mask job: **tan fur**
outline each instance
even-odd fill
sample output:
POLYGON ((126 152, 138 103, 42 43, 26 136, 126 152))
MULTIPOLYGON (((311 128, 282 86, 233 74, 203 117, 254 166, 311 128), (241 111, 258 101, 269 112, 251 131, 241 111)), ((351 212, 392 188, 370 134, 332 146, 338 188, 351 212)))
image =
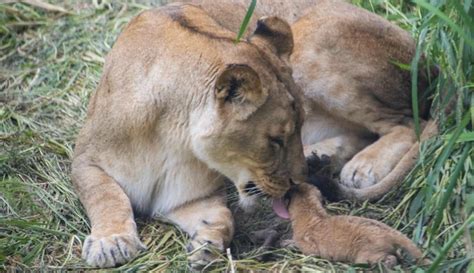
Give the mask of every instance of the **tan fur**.
POLYGON ((116 42, 107 59, 99 86, 90 101, 87 120, 78 137, 72 167, 72 176, 74 184, 91 222, 92 229, 83 246, 83 257, 91 266, 108 267, 123 263, 133 258, 144 247, 138 238, 132 208, 139 214, 160 218, 175 223, 191 236, 189 259, 192 265, 198 267, 206 264, 215 257, 205 247, 213 247, 222 252, 228 245, 233 235, 233 220, 223 195, 223 181, 226 176, 236 184, 243 206, 247 205, 261 193, 276 197, 281 196, 289 189, 290 180, 301 181, 306 175, 300 131, 303 121, 301 92, 292 79, 287 62, 293 46, 292 33, 288 24, 276 17, 268 17, 260 21, 251 41, 234 44, 236 34, 222 27, 197 6, 187 4, 170 6, 143 12, 129 23, 116 42))
POLYGON ((362 263, 375 264, 381 262, 390 268, 396 265, 401 256, 396 250, 402 249, 407 252, 411 258, 417 261, 421 261, 422 253, 411 240, 401 233, 380 222, 366 218, 351 216, 330 216, 322 206, 322 197, 317 188, 309 184, 304 183, 296 186, 291 192, 289 210, 292 221, 293 239, 297 247, 306 255, 313 255, 334 261, 354 263, 362 263))
MULTIPOLYGON (((258 2, 254 18, 266 15, 277 15, 291 23, 294 41, 293 53, 290 58, 294 79, 304 92, 305 123, 302 130, 302 138, 307 157, 313 152, 320 156, 325 155, 329 156, 341 172, 340 194, 337 199, 376 200, 400 183, 412 167, 417 157, 419 148, 415 135, 411 99, 410 72, 399 68, 396 63, 410 64, 415 51, 415 42, 409 33, 377 15, 340 0, 263 0, 258 2)), ((251 0, 229 0, 223 1, 201 0, 192 0, 197 3, 223 25, 230 29, 237 30, 251 0)), ((427 79, 423 70, 419 77, 419 86, 420 98, 426 87, 427 79)), ((427 116, 428 102, 421 99, 420 107, 423 117, 427 116)), ((427 138, 437 133, 430 129, 431 134, 425 134, 427 138)), ((250 23, 250 32, 255 24, 250 23)))

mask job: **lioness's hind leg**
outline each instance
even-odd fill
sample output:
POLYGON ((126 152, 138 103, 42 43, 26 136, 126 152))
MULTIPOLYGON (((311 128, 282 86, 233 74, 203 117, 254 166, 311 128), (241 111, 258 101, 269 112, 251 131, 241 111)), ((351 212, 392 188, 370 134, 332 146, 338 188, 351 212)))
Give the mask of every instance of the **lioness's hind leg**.
POLYGON ((176 209, 165 217, 180 226, 180 228, 190 235, 191 239, 187 247, 188 255, 188 259, 191 267, 195 269, 200 269, 209 264, 218 257, 219 253, 222 253, 228 246, 233 236, 234 230, 234 224, 231 212, 226 206, 225 197, 220 195, 214 196, 196 200, 176 209))
POLYGON ((377 183, 387 176, 394 167, 408 151, 416 141, 414 130, 411 128, 403 126, 394 126, 388 134, 382 136, 378 140, 361 151, 352 158, 343 168, 341 172, 341 182, 347 186, 357 188, 363 188, 371 186, 377 183))
POLYGON ((91 234, 85 239, 82 251, 82 257, 89 265, 97 267, 113 267, 124 263, 134 258, 140 251, 145 249, 138 236, 129 199, 114 179, 109 176, 101 169, 95 166, 85 165, 79 164, 77 159, 73 164, 72 174, 74 183, 80 198, 86 210, 91 223, 91 234))

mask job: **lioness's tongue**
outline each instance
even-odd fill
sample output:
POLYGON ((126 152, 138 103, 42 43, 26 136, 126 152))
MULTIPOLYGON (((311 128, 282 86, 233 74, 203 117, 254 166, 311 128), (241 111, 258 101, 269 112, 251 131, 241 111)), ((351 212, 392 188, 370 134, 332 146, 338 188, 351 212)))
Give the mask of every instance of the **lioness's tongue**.
POLYGON ((289 219, 290 217, 289 213, 286 207, 285 203, 282 198, 274 198, 273 201, 272 207, 275 213, 280 217, 285 219, 289 219))

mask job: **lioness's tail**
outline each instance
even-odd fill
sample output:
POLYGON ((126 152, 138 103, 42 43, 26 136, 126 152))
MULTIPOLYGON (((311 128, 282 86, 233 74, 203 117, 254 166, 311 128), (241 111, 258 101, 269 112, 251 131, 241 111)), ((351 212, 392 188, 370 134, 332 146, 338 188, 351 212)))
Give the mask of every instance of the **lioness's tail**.
MULTIPOLYGON (((330 200, 345 200, 366 201, 364 200, 374 201, 381 198, 385 194, 395 187, 401 184, 404 179, 413 167, 415 164, 419 154, 419 147, 420 143, 416 142, 402 158, 390 173, 378 183, 372 186, 360 189, 347 187, 334 181, 330 182, 330 184, 324 183, 316 183, 323 195, 330 200)), ((437 134, 438 130, 437 125, 435 120, 430 120, 426 125, 421 135, 420 141, 425 140, 437 134)))

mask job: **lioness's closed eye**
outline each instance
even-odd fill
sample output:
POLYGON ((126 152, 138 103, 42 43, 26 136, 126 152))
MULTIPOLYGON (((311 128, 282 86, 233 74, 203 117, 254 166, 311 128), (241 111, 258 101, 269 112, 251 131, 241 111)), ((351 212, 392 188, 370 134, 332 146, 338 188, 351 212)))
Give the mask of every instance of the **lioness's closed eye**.
POLYGON ((236 34, 222 27, 197 6, 178 4, 143 12, 131 21, 122 33, 107 57, 102 78, 90 101, 87 119, 78 137, 72 167, 72 178, 90 220, 92 229, 84 244, 83 257, 90 265, 102 267, 116 266, 133 258, 144 248, 138 237, 132 209, 148 216, 160 216, 178 225, 192 237, 187 249, 192 253, 189 257, 192 267, 202 267, 214 258, 214 252, 207 251, 208 246, 223 251, 230 242, 234 231, 232 217, 221 191, 225 176, 235 183, 244 206, 261 193, 278 198, 288 190, 291 179, 298 181, 306 174, 300 133, 303 120, 301 95, 291 76, 291 70, 287 65, 293 43, 291 30, 287 23, 275 17, 262 18, 251 40, 233 44, 236 34))

